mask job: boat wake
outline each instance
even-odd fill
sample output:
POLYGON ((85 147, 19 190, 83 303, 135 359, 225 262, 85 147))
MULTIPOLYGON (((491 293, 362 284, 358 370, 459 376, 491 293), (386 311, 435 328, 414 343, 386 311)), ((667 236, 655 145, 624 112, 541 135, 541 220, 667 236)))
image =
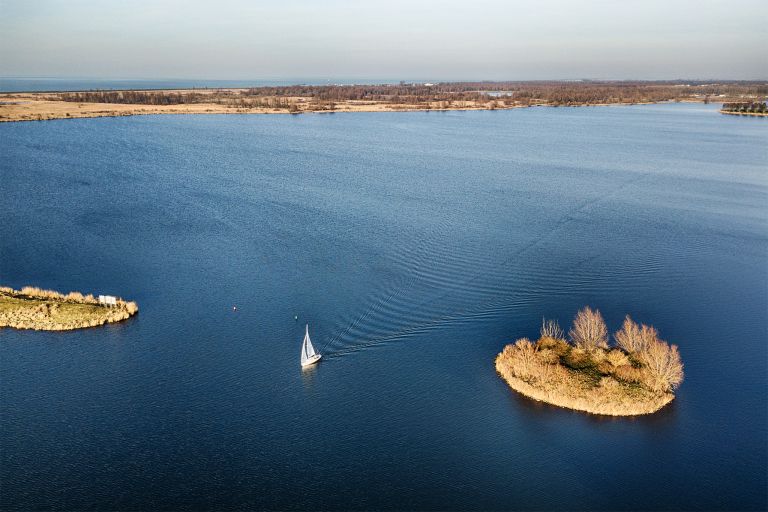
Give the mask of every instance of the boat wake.
POLYGON ((606 262, 603 253, 579 240, 584 257, 575 262, 567 257, 568 264, 560 264, 556 253, 548 249, 561 243, 575 223, 588 219, 591 210, 610 197, 644 179, 642 175, 633 177, 612 192, 583 202, 553 222, 548 230, 525 241, 525 234, 492 240, 462 240, 460 245, 456 243, 455 228, 448 223, 441 223, 426 236, 415 236, 391 256, 390 266, 401 276, 386 287, 372 294, 364 311, 356 317, 343 322, 335 335, 322 348, 328 359, 343 357, 353 353, 407 340, 429 331, 467 321, 493 320, 547 296, 604 290, 615 282, 627 287, 628 279, 631 285, 641 288, 649 273, 658 272, 661 267, 658 259, 645 259, 642 265, 633 265, 630 272, 619 263, 606 262))

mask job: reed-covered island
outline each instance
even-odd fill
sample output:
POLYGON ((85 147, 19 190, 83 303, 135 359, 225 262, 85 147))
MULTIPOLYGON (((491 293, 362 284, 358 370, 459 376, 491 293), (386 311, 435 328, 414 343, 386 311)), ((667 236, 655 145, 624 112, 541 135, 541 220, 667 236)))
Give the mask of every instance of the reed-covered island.
POLYGON ((20 329, 49 330, 57 331, 93 327, 126 320, 138 312, 138 307, 135 302, 125 301, 117 297, 85 295, 79 292, 71 292, 67 294, 27 286, 18 291, 8 287, 0 287, 0 328, 7 327, 20 329))
POLYGON ((576 316, 567 337, 556 321, 543 321, 538 341, 522 338, 507 346, 496 358, 496 370, 514 390, 530 398, 557 406, 600 415, 623 416, 641 415, 656 412, 674 399, 674 391, 683 380, 683 367, 677 347, 661 340, 655 327, 636 323, 627 315, 622 326, 614 335, 615 345, 610 347, 607 327, 599 311, 584 307, 576 316))

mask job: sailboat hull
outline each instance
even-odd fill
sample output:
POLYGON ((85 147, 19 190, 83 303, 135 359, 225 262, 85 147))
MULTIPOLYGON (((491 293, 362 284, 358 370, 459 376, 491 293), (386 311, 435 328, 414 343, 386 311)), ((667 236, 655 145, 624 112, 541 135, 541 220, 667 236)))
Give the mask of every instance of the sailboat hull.
POLYGON ((309 358, 304 362, 301 364, 302 368, 310 366, 316 363, 321 359, 322 355, 318 354, 315 354, 309 358))

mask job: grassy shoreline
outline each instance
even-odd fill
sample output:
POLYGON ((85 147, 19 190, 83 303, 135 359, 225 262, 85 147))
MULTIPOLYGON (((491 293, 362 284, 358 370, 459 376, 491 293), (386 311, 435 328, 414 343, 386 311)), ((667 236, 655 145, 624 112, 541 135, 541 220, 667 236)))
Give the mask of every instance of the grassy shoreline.
POLYGON ((231 107, 213 103, 162 105, 126 104, 110 103, 74 103, 39 99, 31 96, 43 93, 27 93, 14 96, 0 95, 0 122, 20 122, 92 118, 136 116, 143 115, 249 114, 256 115, 283 114, 326 114, 360 112, 428 112, 508 110, 521 108, 569 106, 574 107, 591 107, 620 106, 657 103, 649 102, 580 103, 566 105, 555 105, 544 103, 536 103, 524 105, 506 105, 469 101, 446 106, 438 104, 392 104, 381 102, 348 101, 336 103, 333 109, 304 107, 296 110, 282 108, 258 107, 231 107))
POLYGON ((617 395, 608 392, 602 393, 597 392, 585 393, 573 396, 573 389, 579 389, 580 385, 572 385, 579 380, 574 376, 572 380, 564 382, 563 387, 571 388, 567 391, 559 387, 543 388, 515 376, 502 353, 498 355, 495 364, 496 370, 512 389, 527 398, 559 407, 597 415, 614 416, 630 416, 645 415, 655 413, 676 398, 672 393, 637 395, 617 395))
POLYGON ((98 103, 77 104, 39 100, 25 100, 22 96, 17 104, 0 105, 0 122, 18 122, 109 117, 117 117, 147 115, 178 115, 219 114, 223 115, 240 114, 265 115, 274 114, 319 114, 361 112, 396 112, 441 111, 500 110, 521 108, 517 106, 489 107, 471 104, 441 108, 415 105, 393 105, 381 103, 344 102, 336 104, 333 110, 307 108, 295 111, 285 109, 264 107, 244 108, 233 108, 211 103, 203 103, 184 105, 145 105, 98 103))
POLYGON ((92 295, 84 295, 78 292, 62 293, 30 287, 15 290, 7 287, 0 287, 0 328, 8 328, 55 331, 69 330, 92 327, 123 321, 136 314, 138 310, 136 303, 118 299, 115 305, 103 305, 92 295))
POLYGON ((732 111, 722 110, 721 108, 720 113, 730 115, 746 116, 761 117, 768 117, 768 113, 754 112, 744 112, 732 111))
MULTIPOLYGON (((536 107, 598 107, 644 105, 669 103, 665 101, 653 102, 649 101, 602 103, 579 103, 566 105, 540 104, 492 106, 480 104, 458 105, 448 107, 416 105, 393 105, 382 103, 374 103, 366 104, 350 102, 337 104, 333 110, 321 109, 307 109, 296 111, 266 108, 241 108, 235 109, 212 104, 177 105, 167 106, 110 104, 87 104, 78 106, 74 109, 69 105, 62 106, 63 102, 56 102, 50 109, 40 102, 35 102, 27 108, 4 109, 0 101, 0 123, 96 118, 122 117, 148 115, 197 115, 201 114, 218 115, 248 114, 253 115, 285 115, 314 114, 404 112, 432 112, 509 110, 536 107)), ((699 102, 687 100, 678 103, 688 103, 699 102)))

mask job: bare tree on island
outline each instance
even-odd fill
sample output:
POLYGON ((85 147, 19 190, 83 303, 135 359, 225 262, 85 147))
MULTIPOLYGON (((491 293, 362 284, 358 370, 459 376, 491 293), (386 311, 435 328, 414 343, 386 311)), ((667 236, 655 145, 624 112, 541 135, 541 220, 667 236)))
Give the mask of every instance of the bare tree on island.
POLYGON ((628 314, 623 323, 622 328, 614 334, 614 338, 618 347, 628 352, 635 352, 640 353, 647 350, 651 342, 658 339, 658 332, 654 327, 643 324, 639 325, 633 321, 628 314))
POLYGON ((576 347, 587 350, 598 348, 608 348, 608 332, 607 327, 599 310, 592 310, 588 305, 578 312, 574 320, 573 326, 569 332, 570 337, 576 347))
POLYGON ((542 317, 542 325, 540 329, 540 336, 543 338, 550 338, 559 340, 561 339, 565 339, 564 333, 562 329, 556 320, 547 320, 542 317))
POLYGON ((655 339, 649 343, 645 351, 639 353, 639 357, 649 370, 654 378, 651 387, 657 390, 667 392, 675 389, 683 382, 683 365, 676 345, 671 345, 664 341, 659 339, 655 339))

